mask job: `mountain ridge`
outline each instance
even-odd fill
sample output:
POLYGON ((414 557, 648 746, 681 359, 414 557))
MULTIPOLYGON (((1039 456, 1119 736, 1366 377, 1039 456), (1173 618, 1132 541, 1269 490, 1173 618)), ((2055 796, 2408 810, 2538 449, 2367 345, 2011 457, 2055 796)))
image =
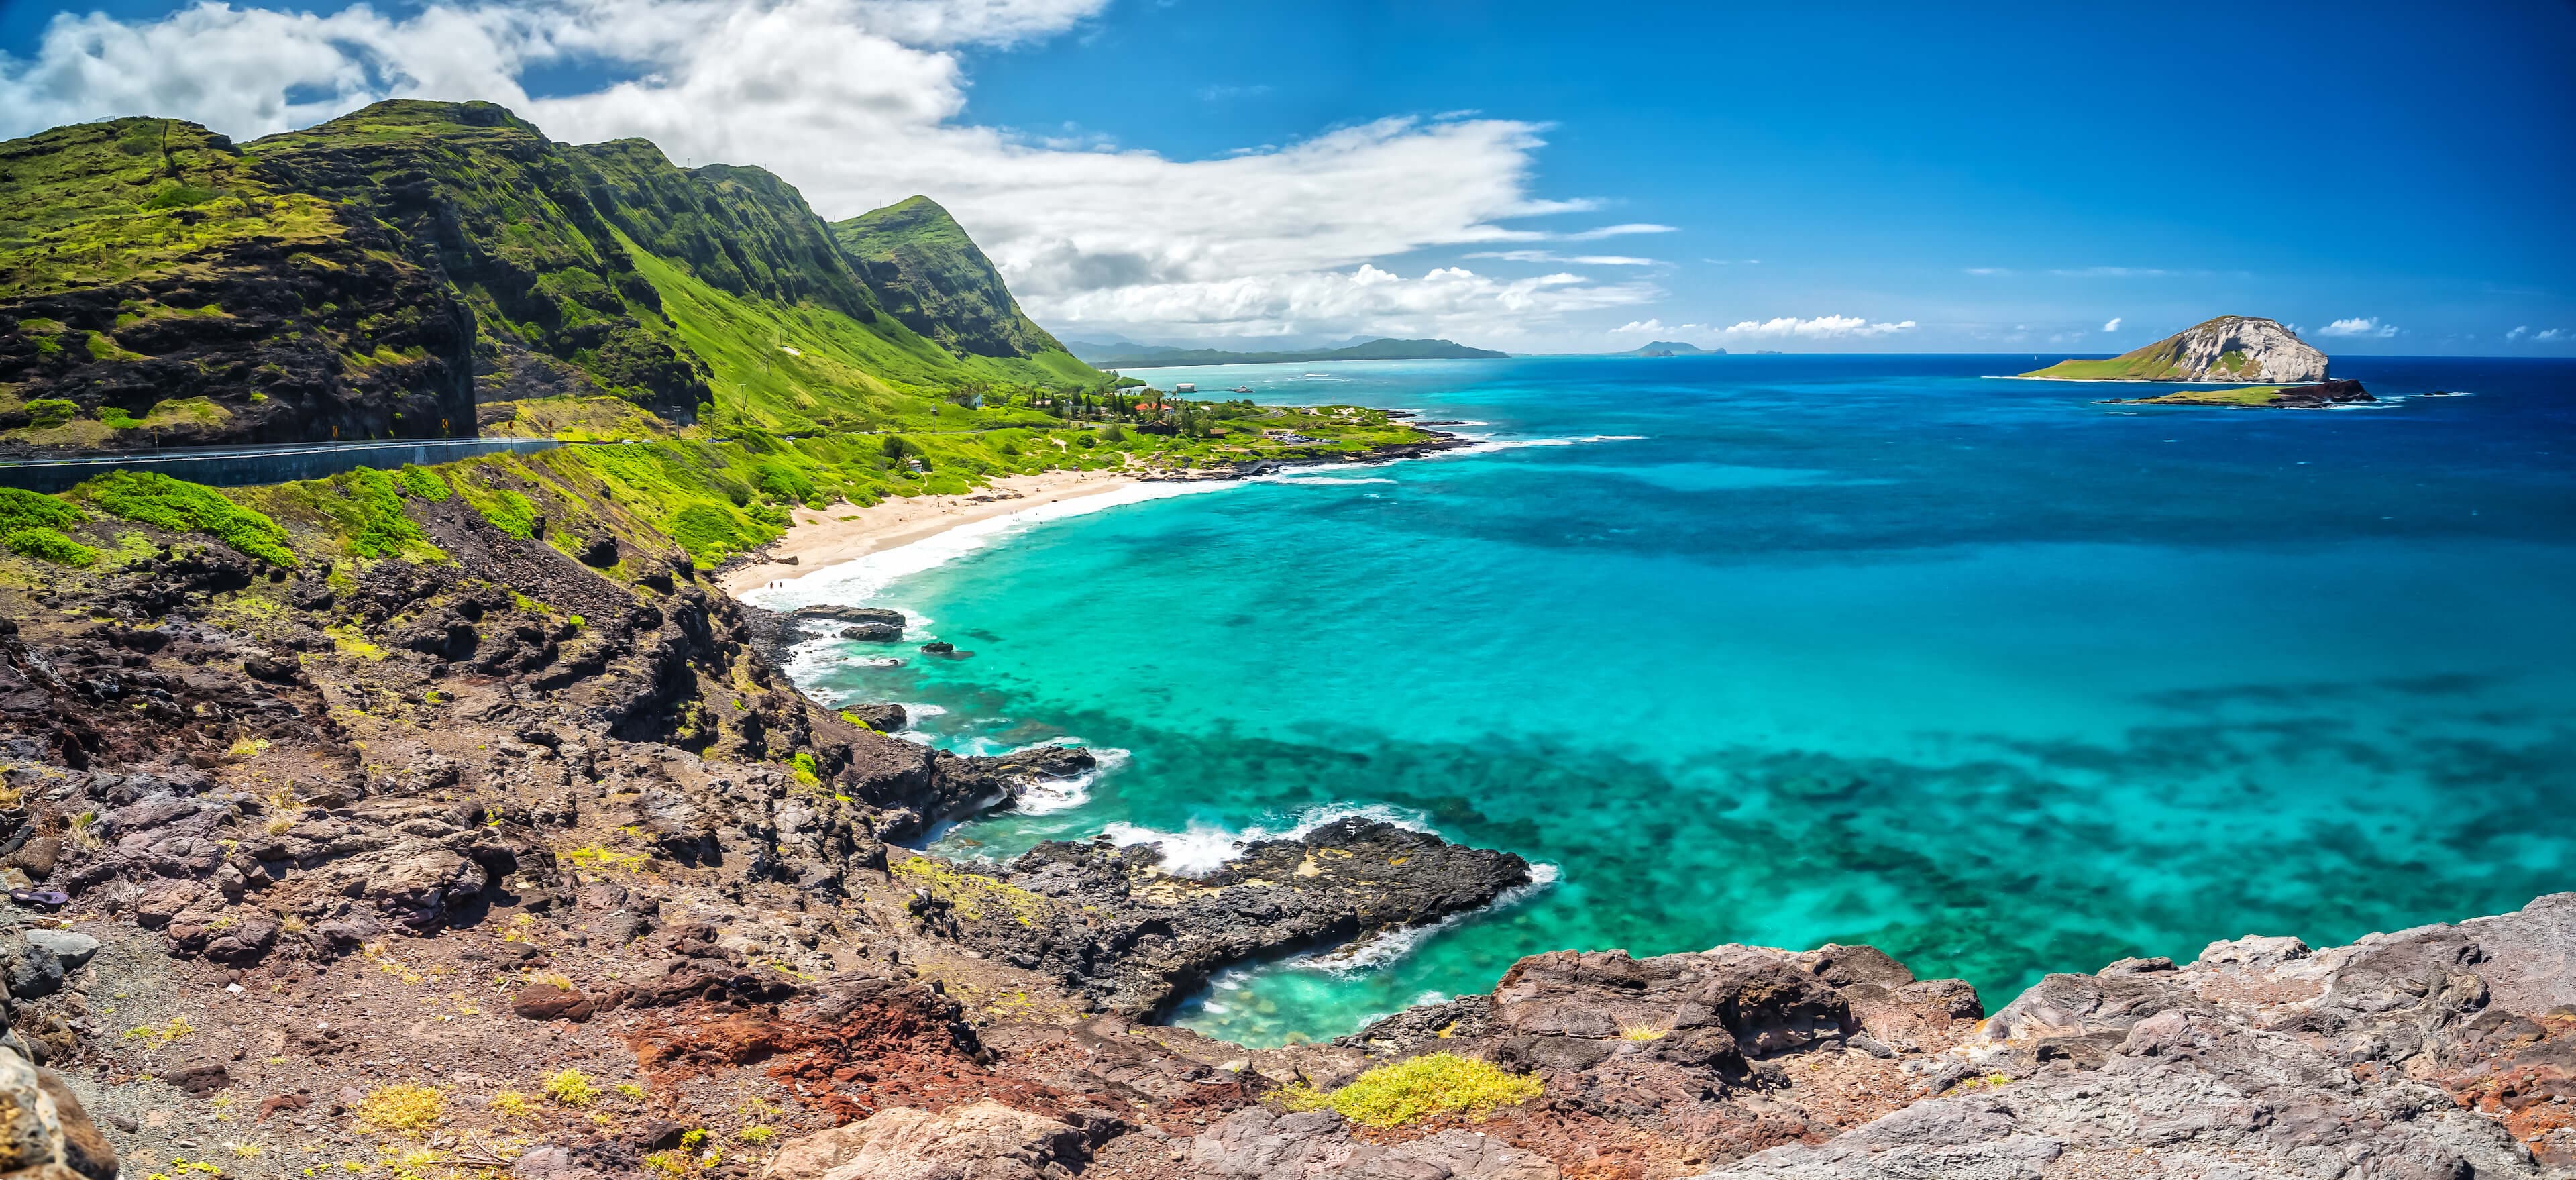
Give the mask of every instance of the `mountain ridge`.
POLYGON ((718 164, 682 170, 645 139, 564 145, 496 103, 389 100, 314 126, 241 144, 190 123, 146 117, 58 128, 0 146, 0 442, 41 450, 476 435, 477 405, 553 396, 610 394, 684 425, 716 411, 745 426, 796 432, 924 416, 962 389, 1093 389, 1109 382, 1021 316, 996 271, 943 210, 948 255, 938 267, 873 269, 852 257, 794 187, 762 168, 718 164), (987 353, 973 346, 994 332, 973 306, 910 288, 915 281, 977 291, 1024 325, 987 353))

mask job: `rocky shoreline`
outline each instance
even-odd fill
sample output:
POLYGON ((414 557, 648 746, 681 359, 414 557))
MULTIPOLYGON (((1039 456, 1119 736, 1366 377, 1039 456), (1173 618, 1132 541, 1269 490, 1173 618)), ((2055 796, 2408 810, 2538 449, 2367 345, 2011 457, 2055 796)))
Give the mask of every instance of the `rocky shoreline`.
POLYGON ((1093 765, 1073 747, 968 759, 886 736, 901 714, 822 708, 790 685, 773 659, 782 620, 745 608, 671 555, 607 537, 571 556, 447 503, 407 502, 412 519, 450 560, 270 564, 199 536, 136 525, 130 560, 74 570, 11 559, 0 582, 0 879, 0 969, 11 1033, 0 1045, 10 1172, 101 1180, 174 1158, 240 1177, 356 1167, 421 1175, 801 1177, 1414 1178, 2009 1176, 2576 1176, 2576 893, 2544 897, 2518 913, 2313 949, 2284 937, 2214 944, 2192 964, 2137 959, 2047 980, 1994 1011, 1963 981, 1923 979, 1869 947, 1726 948, 1650 958, 1572 949, 1522 960, 1488 993, 1407 1009, 1337 1042, 1252 1051, 1155 1022, 1224 967, 1363 939, 1486 907, 1532 881, 1522 858, 1357 818, 1246 846, 1210 873, 1173 872, 1154 847, 1052 842, 1002 866, 950 861, 905 848, 932 829, 1093 765), (1371 1125, 1322 1099, 1397 1062, 1458 1060, 1515 1080, 1515 1100, 1371 1125))

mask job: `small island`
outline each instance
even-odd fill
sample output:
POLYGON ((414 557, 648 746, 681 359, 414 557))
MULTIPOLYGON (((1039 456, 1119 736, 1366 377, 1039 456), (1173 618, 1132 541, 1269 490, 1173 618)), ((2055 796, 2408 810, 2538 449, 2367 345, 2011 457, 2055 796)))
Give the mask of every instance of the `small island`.
POLYGON ((2206 384, 2259 383, 2212 390, 2186 390, 2152 397, 2110 400, 2104 404, 2150 404, 2258 408, 2315 408, 2377 401, 2356 380, 2327 378, 2328 357, 2273 319, 2230 315, 2214 318, 2150 345, 2104 360, 2071 359, 2018 376, 2025 379, 2206 384))
POLYGON ((2305 384, 2326 380, 2328 357, 2273 319, 2230 315, 2213 318, 2155 343, 2106 360, 2066 360, 2020 377, 2055 380, 2305 384))
POLYGON ((1704 349, 1685 342, 1667 341, 1654 341, 1637 349, 1606 355, 1629 357, 1662 357, 1702 355, 1711 356, 1727 355, 1725 348, 1704 349))

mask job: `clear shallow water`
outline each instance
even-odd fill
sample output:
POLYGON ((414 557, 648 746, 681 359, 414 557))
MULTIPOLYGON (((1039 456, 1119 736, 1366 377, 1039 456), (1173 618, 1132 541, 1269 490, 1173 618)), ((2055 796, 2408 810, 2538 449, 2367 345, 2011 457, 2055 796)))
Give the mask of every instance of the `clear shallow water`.
POLYGON ((1486 989, 1520 955, 1573 946, 1664 953, 1736 940, 1794 947, 1866 940, 1929 974, 1966 976, 1997 1006, 2046 970, 2089 971, 2122 954, 2194 955, 2210 939, 2285 932, 2317 942, 2512 908, 2576 875, 2576 363, 2392 359, 2337 361, 2382 396, 2445 388, 2476 395, 2316 413, 2096 406, 2135 387, 1979 380, 2029 359, 1933 356, 1382 363, 1157 371, 1157 383, 1250 384, 1265 402, 1361 402, 1474 421, 1501 446, 1432 460, 1315 472, 1096 508, 1008 538, 964 536, 886 566, 814 574, 771 601, 867 600, 907 608, 975 658, 949 663, 875 645, 815 643, 795 670, 819 696, 936 705, 918 737, 984 751, 1070 737, 1126 753, 1042 814, 999 816, 945 833, 942 852, 1007 857, 1044 838, 1167 834, 1174 855, 1213 860, 1231 839, 1361 807, 1553 866, 1557 880, 1491 912, 1336 963, 1300 958, 1231 974, 1176 1019, 1253 1045, 1334 1036, 1426 996, 1486 989))

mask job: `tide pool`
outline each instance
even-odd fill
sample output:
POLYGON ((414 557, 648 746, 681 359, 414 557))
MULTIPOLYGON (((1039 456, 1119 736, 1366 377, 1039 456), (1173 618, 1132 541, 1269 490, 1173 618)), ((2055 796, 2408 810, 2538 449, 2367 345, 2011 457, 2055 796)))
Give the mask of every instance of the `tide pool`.
POLYGON ((1047 838, 1161 839, 1174 859, 1219 859, 1231 843, 1359 809, 1530 858, 1554 879, 1493 910, 1337 958, 1307 956, 1233 972, 1177 1015, 1190 1028, 1256 1045, 1334 1036, 1419 999, 1487 989, 1518 956, 1566 947, 1660 953, 1738 941, 1793 947, 1868 941, 1929 976, 1964 975, 1995 1008, 2047 970, 2090 971, 2121 955, 2193 956, 2209 940, 2262 932, 2325 941, 2507 909, 2576 882, 2576 364, 2391 358, 2336 361, 2390 403, 2329 411, 2238 411, 2094 404, 2169 388, 1983 380, 2036 366, 2029 357, 1745 357, 1261 365, 1144 372, 1156 385, 1251 386, 1263 403, 1363 403, 1462 421, 1486 446, 1420 461, 1311 470, 1217 487, 1164 488, 790 583, 764 602, 896 605, 922 621, 906 645, 808 643, 791 669, 819 699, 916 705, 919 739, 977 753, 1068 739, 1113 752, 1104 773, 1041 804, 943 833, 939 852, 999 859, 1047 838), (910 647, 935 635, 976 656, 925 661, 910 647))

